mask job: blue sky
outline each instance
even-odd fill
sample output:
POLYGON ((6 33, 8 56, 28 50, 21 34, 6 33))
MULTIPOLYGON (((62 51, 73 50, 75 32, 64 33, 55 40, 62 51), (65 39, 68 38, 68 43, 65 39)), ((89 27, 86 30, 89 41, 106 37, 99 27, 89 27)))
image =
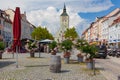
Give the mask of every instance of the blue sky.
POLYGON ((33 25, 38 26, 46 27, 53 35, 59 30, 60 26, 60 15, 62 12, 62 8, 63 10, 64 2, 66 4, 67 12, 69 16, 70 20, 70 26, 68 27, 75 27, 79 35, 89 26, 91 22, 95 21, 95 17, 101 17, 106 15, 110 12, 116 8, 120 8, 120 0, 59 0, 61 1, 57 0, 0 0, 0 8, 4 10, 10 8, 14 10, 15 10, 15 7, 20 7, 21 11, 21 13, 24 13, 25 10, 28 21, 32 23, 33 25))
POLYGON ((120 0, 111 0, 111 1, 113 5, 113 6, 106 10, 105 10, 98 12, 94 12, 82 13, 82 12, 78 14, 83 18, 86 19, 90 20, 88 21, 90 22, 95 21, 96 16, 97 17, 101 17, 104 16, 108 14, 112 11, 117 8, 120 8, 120 0))

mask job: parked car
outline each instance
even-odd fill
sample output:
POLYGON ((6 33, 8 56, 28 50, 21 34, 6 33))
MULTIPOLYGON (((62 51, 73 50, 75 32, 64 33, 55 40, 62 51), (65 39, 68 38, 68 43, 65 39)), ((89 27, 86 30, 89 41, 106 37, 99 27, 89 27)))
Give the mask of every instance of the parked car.
POLYGON ((101 45, 103 46, 97 46, 98 50, 97 55, 96 53, 96 58, 101 58, 105 59, 107 56, 107 49, 105 45, 101 45))

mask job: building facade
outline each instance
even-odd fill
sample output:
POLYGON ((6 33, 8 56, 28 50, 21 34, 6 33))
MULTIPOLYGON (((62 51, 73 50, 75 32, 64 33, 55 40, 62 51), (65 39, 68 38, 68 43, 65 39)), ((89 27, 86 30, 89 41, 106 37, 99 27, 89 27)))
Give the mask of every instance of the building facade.
MULTIPOLYGON (((119 41, 119 34, 120 36, 119 31, 119 23, 120 23, 118 18, 120 17, 120 8, 118 8, 114 10, 105 16, 97 18, 96 18, 95 22, 93 22, 89 25, 91 26, 85 30, 89 31, 89 30, 87 30, 88 29, 90 29, 90 34, 89 35, 88 37, 90 38, 90 43, 92 43, 96 41, 100 42, 101 44, 105 43, 104 44, 108 45, 112 43, 116 43, 114 44, 118 45, 117 47, 119 47, 119 43, 120 42, 116 42, 119 41), (114 22, 114 26, 113 24, 114 22)), ((88 40, 88 38, 84 38, 87 40, 88 40)), ((82 35, 85 36, 85 35, 86 34, 82 35)))
POLYGON ((10 16, 9 15, 4 12, 6 11, 0 10, 0 40, 3 40, 5 43, 6 48, 7 47, 12 38, 12 23, 10 19, 10 16))
POLYGON ((113 22, 109 27, 109 44, 115 47, 116 48, 120 48, 120 15, 118 18, 113 21, 113 22))
POLYGON ((60 16, 60 28, 56 34, 55 41, 59 42, 60 43, 65 39, 64 34, 64 33, 67 29, 68 27, 69 29, 69 15, 67 13, 65 3, 64 6, 62 14, 60 16))
MULTIPOLYGON (((118 8, 112 11, 112 12, 105 16, 103 21, 102 22, 102 26, 101 24, 102 30, 102 41, 107 42, 105 43, 109 44, 109 28, 111 27, 108 27, 112 24, 110 23, 113 23, 114 20, 120 16, 120 9, 118 8)), ((110 32, 110 34, 111 34, 111 33, 110 32)))
MULTIPOLYGON (((28 21, 26 17, 26 13, 24 11, 24 14, 21 14, 21 39, 27 39, 25 38, 30 39, 31 39, 31 34, 33 30, 35 27, 28 21)), ((6 13, 10 15, 10 19, 13 23, 14 15, 14 10, 10 9, 4 11, 6 12, 6 13)))

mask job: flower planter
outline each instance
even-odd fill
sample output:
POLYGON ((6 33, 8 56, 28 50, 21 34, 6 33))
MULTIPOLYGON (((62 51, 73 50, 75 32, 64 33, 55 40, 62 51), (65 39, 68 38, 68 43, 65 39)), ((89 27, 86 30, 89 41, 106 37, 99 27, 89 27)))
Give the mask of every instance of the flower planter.
POLYGON ((35 57, 35 53, 30 53, 30 57, 35 57))
POLYGON ((0 50, 0 59, 2 59, 2 56, 3 52, 4 51, 0 50))
POLYGON ((2 53, 0 53, 0 59, 2 59, 2 53))
POLYGON ((64 63, 67 64, 69 63, 70 57, 64 57, 64 63))
POLYGON ((83 62, 86 62, 87 57, 85 56, 83 56, 83 62))
POLYGON ((56 53, 51 53, 51 55, 56 55, 56 53))
POLYGON ((52 50, 54 51, 51 51, 51 55, 56 55, 56 51, 52 50))
POLYGON ((83 57, 78 57, 78 62, 83 62, 83 57))
POLYGON ((83 55, 79 53, 78 55, 77 53, 78 62, 83 62, 83 58, 84 56, 83 55))
POLYGON ((90 61, 86 61, 86 67, 89 69, 94 69, 95 67, 95 61, 93 60, 88 60, 90 61))

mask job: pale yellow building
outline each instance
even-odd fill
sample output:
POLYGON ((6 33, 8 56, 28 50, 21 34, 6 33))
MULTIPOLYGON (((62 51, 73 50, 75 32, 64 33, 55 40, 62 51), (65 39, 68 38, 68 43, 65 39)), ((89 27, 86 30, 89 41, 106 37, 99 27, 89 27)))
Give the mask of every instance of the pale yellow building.
POLYGON ((65 3, 64 6, 62 14, 60 16, 60 28, 57 32, 55 36, 55 41, 59 42, 60 44, 64 39, 65 41, 64 33, 67 29, 68 27, 69 29, 69 15, 67 13, 65 3))

